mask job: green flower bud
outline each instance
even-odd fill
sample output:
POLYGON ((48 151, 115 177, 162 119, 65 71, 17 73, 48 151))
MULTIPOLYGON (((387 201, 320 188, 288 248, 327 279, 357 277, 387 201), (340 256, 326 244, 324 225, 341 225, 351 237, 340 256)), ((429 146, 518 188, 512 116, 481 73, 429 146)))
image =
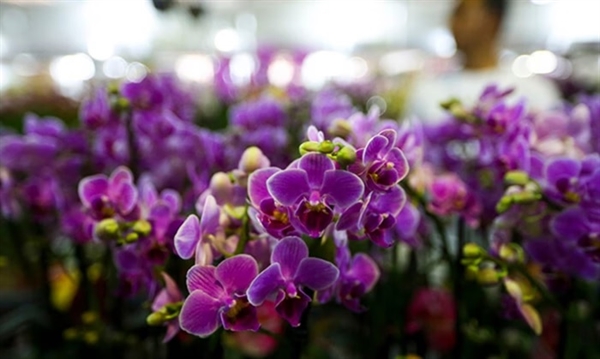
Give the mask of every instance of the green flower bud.
POLYGON ((541 199, 541 194, 537 193, 529 192, 525 191, 523 192, 515 193, 511 195, 512 201, 514 201, 514 203, 522 204, 531 203, 538 201, 541 199))
POLYGON ((334 144, 330 141, 326 140, 326 141, 320 143, 318 147, 318 151, 322 153, 327 154, 332 153, 335 149, 336 145, 334 144))
POLYGON ((346 146, 337 151, 336 160, 341 166, 347 166, 353 164, 356 160, 356 152, 353 148, 346 146))
POLYGON ((98 223, 96 225, 94 229, 95 235, 100 239, 105 241, 114 240, 118 239, 120 231, 119 223, 114 218, 107 218, 109 219, 104 219, 98 223))
POLYGON ((500 247, 499 254, 500 258, 509 262, 513 262, 523 263, 525 260, 525 256, 524 251, 521 246, 515 243, 507 243, 509 244, 504 244, 500 247))
POLYGON ((134 232, 130 232, 125 236, 124 241, 125 244, 133 243, 140 239, 138 234, 134 232))
POLYGON ((143 237, 148 235, 151 233, 152 227, 150 223, 148 221, 144 220, 139 220, 134 223, 134 224, 132 228, 133 232, 143 237))
POLYGON ((479 284, 484 285, 494 285, 498 283, 499 281, 499 276, 497 272, 494 268, 481 268, 477 274, 477 280, 479 284))
POLYGON ((496 206, 496 209, 497 213, 501 214, 507 211, 512 207, 513 201, 512 196, 503 196, 499 201, 496 206))
POLYGON ((463 250, 463 257, 466 258, 474 259, 476 258, 480 258, 485 252, 481 247, 474 243, 468 243, 464 245, 463 250))
POLYGON ((319 150, 320 143, 315 141, 309 141, 302 143, 299 148, 299 151, 301 155, 303 155, 309 152, 318 152, 319 150))
POLYGON ((510 185, 516 185, 525 186, 530 180, 528 175, 525 171, 513 170, 515 171, 510 171, 505 174, 504 180, 505 184, 510 185))
POLYGON ((165 315, 159 311, 158 312, 154 312, 149 315, 146 319, 147 324, 151 326, 158 326, 163 324, 166 320, 165 315))

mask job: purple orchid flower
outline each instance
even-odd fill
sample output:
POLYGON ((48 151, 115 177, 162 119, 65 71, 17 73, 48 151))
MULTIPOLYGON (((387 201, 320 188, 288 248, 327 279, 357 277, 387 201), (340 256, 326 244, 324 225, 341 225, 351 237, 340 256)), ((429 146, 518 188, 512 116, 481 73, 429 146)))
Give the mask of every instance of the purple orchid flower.
POLYGON ((370 292, 378 281, 380 276, 380 271, 377 265, 373 259, 364 253, 359 253, 352 257, 347 246, 343 245, 336 249, 336 263, 340 271, 340 275, 334 286, 326 290, 319 293, 319 302, 325 302, 334 294, 337 301, 353 312, 361 312, 366 309, 360 304, 360 299, 365 295, 370 292))
POLYGON ((365 236, 378 245, 385 248, 393 245, 395 239, 386 234, 394 227, 396 221, 395 217, 400 213, 406 202, 406 194, 402 188, 396 186, 383 193, 371 192, 362 203, 358 202, 347 209, 340 217, 336 227, 337 230, 348 230, 358 238, 365 237, 365 236))
POLYGON ((303 286, 315 291, 324 290, 333 284, 339 276, 339 271, 332 263, 318 258, 308 257, 308 246, 298 237, 286 237, 276 244, 271 255, 271 265, 258 275, 250 285, 247 292, 249 302, 255 306, 259 306, 266 300, 275 301, 278 314, 293 326, 300 325, 301 316, 311 299, 304 291, 303 286))
POLYGON ((396 143, 397 135, 396 131, 390 129, 381 131, 378 135, 372 137, 364 148, 358 150, 356 154, 360 161, 351 166, 349 170, 364 178, 368 188, 373 191, 387 191, 403 179, 408 173, 409 168, 407 159, 399 148, 395 147, 396 143))
POLYGON ((471 191, 461 179, 454 174, 445 174, 435 178, 431 184, 429 190, 431 197, 430 203, 428 205, 428 210, 440 216, 447 216, 456 213, 460 214, 467 222, 470 226, 475 227, 479 224, 479 218, 481 211, 481 205, 477 202, 477 198, 473 195, 471 191))
POLYGON ((183 305, 179 318, 181 328, 187 332, 200 337, 206 337, 212 334, 222 325, 225 329, 235 331, 249 330, 256 331, 260 327, 255 307, 251 305, 246 297, 246 291, 258 273, 258 267, 256 261, 249 255, 242 254, 226 259, 216 267, 195 265, 187 273, 187 287, 190 293, 183 305))
POLYGON ((583 160, 579 160, 563 157, 554 159, 547 163, 545 170, 545 182, 546 186, 545 191, 550 198, 562 204, 571 204, 578 203, 586 196, 587 188, 587 184, 593 183, 588 179, 600 165, 600 156, 596 154, 586 156, 583 160))
POLYGON ((219 226, 220 210, 216 203, 214 197, 209 195, 206 199, 200 220, 194 213, 188 216, 180 227, 175 235, 174 242, 176 252, 182 259, 188 259, 196 254, 196 264, 210 264, 212 261, 212 248, 207 238, 209 235, 215 235, 219 226))
POLYGON ((90 211, 91 216, 97 219, 109 218, 117 214, 122 216, 126 216, 132 212, 136 205, 138 196, 137 190, 133 183, 133 176, 131 172, 128 168, 121 166, 114 170, 109 178, 102 174, 92 176, 82 179, 79 184, 78 191, 80 199, 85 207, 90 211))
POLYGON ((257 210, 251 212, 252 219, 257 221, 263 229, 273 237, 280 238, 297 233, 290 222, 290 209, 275 202, 275 200, 268 191, 267 182, 273 175, 281 171, 280 168, 270 167, 257 170, 250 175, 248 181, 248 193, 251 205, 257 210))
MULTIPOLYGON (((140 217, 149 221, 152 225, 152 233, 156 240, 162 244, 167 244, 167 234, 172 222, 177 220, 181 207, 181 198, 178 192, 170 189, 165 189, 159 194, 148 176, 144 176, 140 179, 138 188, 139 192, 139 205, 140 217)), ((170 237, 170 242, 174 239, 170 237)))
POLYGON ((278 203, 293 210, 294 215, 289 218, 296 229, 313 237, 319 237, 333 221, 334 211, 340 212, 356 202, 362 197, 364 190, 364 185, 358 176, 349 172, 335 169, 335 163, 325 155, 318 153, 308 153, 287 169, 272 174, 266 183, 269 194, 278 203))
MULTIPOLYGON (((169 305, 173 304, 177 304, 183 301, 183 297, 179 289, 173 279, 166 273, 162 272, 162 275, 165 282, 165 288, 162 289, 155 298, 152 304, 152 311, 157 312, 169 305)), ((169 320, 165 323, 167 327, 167 331, 163 340, 163 344, 169 341, 180 331, 179 323, 176 317, 169 320)))

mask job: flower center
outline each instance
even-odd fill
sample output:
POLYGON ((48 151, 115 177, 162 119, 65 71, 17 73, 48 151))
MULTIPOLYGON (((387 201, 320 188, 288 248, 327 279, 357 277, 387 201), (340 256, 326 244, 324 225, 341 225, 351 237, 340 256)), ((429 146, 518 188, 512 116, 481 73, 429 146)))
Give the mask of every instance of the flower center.
POLYGON ((277 221, 282 223, 285 224, 289 223, 289 219, 287 213, 284 211, 274 210, 273 213, 273 218, 277 221))
POLYGON ((232 300, 230 307, 225 315, 229 318, 233 318, 237 317, 240 312, 249 306, 249 302, 241 300, 232 300))

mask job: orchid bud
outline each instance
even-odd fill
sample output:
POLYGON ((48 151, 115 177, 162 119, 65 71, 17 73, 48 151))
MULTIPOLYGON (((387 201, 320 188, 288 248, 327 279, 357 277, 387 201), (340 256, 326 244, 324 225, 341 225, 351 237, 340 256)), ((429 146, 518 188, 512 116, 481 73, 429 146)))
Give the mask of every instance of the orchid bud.
POLYGON ((299 148, 299 151, 301 155, 303 155, 310 152, 315 152, 319 151, 319 149, 320 143, 315 141, 309 141, 302 143, 299 148))
POLYGON ((242 155, 238 166, 241 170, 248 174, 253 172, 261 168, 267 167, 270 165, 269 161, 259 148, 255 146, 253 146, 246 149, 242 155))
POLYGON ((134 223, 134 224, 132 228, 133 231, 140 236, 144 237, 150 234, 152 230, 152 227, 150 223, 146 220, 139 220, 134 223))
POLYGON ((509 210, 511 207, 513 203, 512 196, 503 196, 499 201, 496 206, 496 209, 497 213, 501 214, 509 210))
POLYGON ((229 175, 223 172, 217 172, 212 176, 209 187, 211 193, 219 203, 224 202, 229 202, 229 201, 233 195, 233 185, 229 176, 229 175))
POLYGON ((490 267, 486 268, 481 268, 477 274, 477 280, 479 284, 484 285, 494 285, 498 283, 499 281, 499 277, 498 272, 493 268, 490 267))
POLYGON ((509 262, 513 262, 523 263, 525 259, 525 255, 523 250, 518 244, 514 243, 502 244, 499 251, 499 257, 509 262))
POLYGON ((511 195, 511 197, 514 202, 514 203, 523 204, 536 202, 542 198, 540 193, 536 193, 526 191, 522 192, 511 195))
POLYGON ((165 315, 159 311, 150 314, 146 319, 147 324, 151 326, 158 326, 163 324, 166 320, 165 315))
POLYGON ((521 171, 515 170, 516 171, 511 171, 507 172, 504 178, 505 184, 510 185, 516 185, 525 186, 530 180, 528 175, 525 171, 521 171))
POLYGON ((326 140, 326 141, 321 142, 318 147, 318 151, 322 153, 327 154, 332 153, 335 149, 336 145, 334 144, 330 141, 326 140))
POLYGON ((139 240, 139 236, 138 234, 134 232, 131 232, 127 234, 124 239, 124 244, 134 243, 135 242, 139 240))
POLYGON ((480 258, 485 252, 481 247, 474 243, 467 243, 463 248, 463 257, 466 258, 473 259, 480 258))
POLYGON ((112 218, 108 218, 103 220, 96 224, 94 230, 95 236, 104 241, 114 240, 118 238, 120 230, 119 224, 116 220, 112 218))
POLYGON ((356 160, 356 151, 352 148, 348 146, 346 146, 342 148, 337 152, 336 160, 339 164, 343 166, 347 166, 354 163, 356 160))

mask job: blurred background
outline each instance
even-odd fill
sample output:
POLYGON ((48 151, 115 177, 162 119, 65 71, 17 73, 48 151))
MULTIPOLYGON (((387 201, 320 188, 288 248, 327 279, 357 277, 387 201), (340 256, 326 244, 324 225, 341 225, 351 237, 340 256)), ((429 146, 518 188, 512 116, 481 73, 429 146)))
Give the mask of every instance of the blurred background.
MULTIPOLYGON (((441 73, 457 67, 456 45, 448 27, 448 20, 455 2, 450 0, 417 0, 357 1, 352 0, 290 1, 115 0, 55 1, 49 0, 1 0, 0 6, 0 110, 3 114, 27 100, 35 93, 40 97, 62 96, 65 102, 80 97, 88 82, 116 79, 140 80, 149 71, 173 71, 183 80, 210 87, 225 65, 235 85, 245 85, 257 71, 262 71, 271 85, 284 86, 295 80, 309 88, 318 88, 331 80, 342 82, 382 78, 394 87, 408 86, 406 79, 416 72, 441 73), (28 99, 15 98, 26 88, 28 99)), ((523 79, 537 74, 552 78, 560 87, 564 96, 581 91, 597 91, 600 86, 600 23, 596 20, 600 10, 600 0, 517 0, 510 3, 502 38, 501 65, 523 79)))

